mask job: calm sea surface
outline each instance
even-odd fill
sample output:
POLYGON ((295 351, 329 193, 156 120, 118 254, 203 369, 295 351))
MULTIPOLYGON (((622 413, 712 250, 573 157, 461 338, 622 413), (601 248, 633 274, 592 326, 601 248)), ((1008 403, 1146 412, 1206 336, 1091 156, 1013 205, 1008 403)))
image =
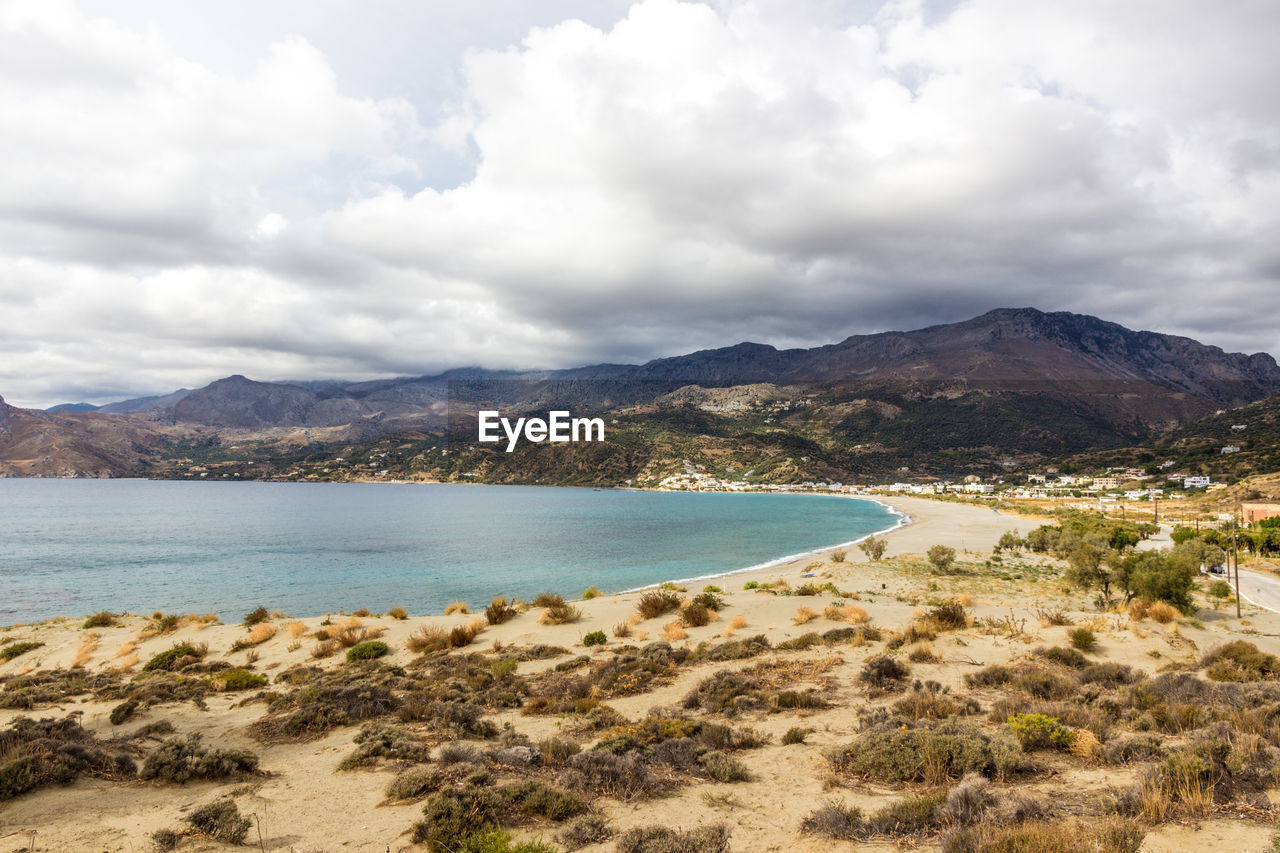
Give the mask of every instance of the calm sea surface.
POLYGON ((0 480, 0 624, 111 610, 217 613, 236 620, 258 604, 302 616, 367 607, 379 612, 399 603, 413 614, 438 613, 454 599, 482 605, 497 595, 528 597, 549 589, 573 598, 592 583, 607 593, 658 582, 730 572, 852 540, 895 526, 898 517, 875 502, 823 496, 653 493, 563 488, 452 485, 221 483, 126 480, 0 480))

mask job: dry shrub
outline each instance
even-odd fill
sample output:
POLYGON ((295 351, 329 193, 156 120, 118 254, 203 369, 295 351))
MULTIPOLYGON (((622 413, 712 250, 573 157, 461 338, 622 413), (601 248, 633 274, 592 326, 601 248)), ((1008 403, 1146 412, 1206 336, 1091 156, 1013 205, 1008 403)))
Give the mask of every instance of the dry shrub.
POLYGON ((655 590, 643 594, 637 603, 637 612, 644 619, 655 618, 680 607, 680 596, 671 590, 655 590))
POLYGON ((626 638, 632 635, 632 627, 627 621, 614 626, 613 631, 613 635, 618 638, 626 638))
POLYGON ((287 626, 287 630, 291 639, 299 639, 308 632, 308 627, 303 621, 294 621, 287 626))
POLYGON ((1086 822, 1057 820, 1031 820, 1009 825, 1002 825, 985 820, 974 826, 953 828, 941 837, 941 853, 1082 853, 1137 853, 1147 832, 1137 821, 1114 818, 1092 819, 1086 822))
POLYGON ((664 626, 660 635, 665 642, 674 642, 687 639, 688 633, 678 620, 669 623, 664 626))
POLYGON ((686 627, 703 627, 712 621, 713 612, 704 605, 695 601, 690 601, 683 606, 680 611, 680 621, 686 627))
POLYGON ((1128 614, 1131 620, 1136 621, 1141 621, 1147 618, 1149 614, 1149 603, 1142 599, 1133 599, 1128 606, 1128 614))
POLYGON ((908 660, 913 663, 919 663, 934 664, 942 662, 942 658, 929 643, 921 643, 911 648, 908 654, 908 660))
POLYGON ((420 653, 437 651, 449 648, 449 635, 443 628, 433 625, 424 625, 409 635, 405 644, 412 653, 420 653))
POLYGON ((1096 763, 1101 756, 1102 746, 1096 736, 1088 729, 1075 729, 1075 735, 1070 744, 1069 751, 1074 755, 1089 763, 1096 763))
POLYGON ((747 627, 748 622, 745 616, 741 615, 736 615, 729 621, 729 628, 735 630, 741 629, 747 627))
POLYGON ((260 645, 275 636, 277 629, 275 625, 268 623, 261 623, 255 625, 247 636, 241 638, 232 645, 230 651, 235 652, 260 645))
POLYGON ((802 607, 797 609, 792 619, 793 623, 798 626, 805 624, 817 618, 817 612, 810 608, 806 607, 802 607))
POLYGON ((335 654, 342 648, 342 644, 336 639, 324 639, 317 642, 312 652, 312 657, 319 659, 329 657, 335 654))
POLYGON ((388 610, 387 615, 394 619, 402 621, 408 619, 409 615, 405 607, 397 605, 388 610))
POLYGON ((85 637, 74 658, 71 665, 73 667, 81 667, 88 663, 91 658, 93 653, 100 646, 100 635, 96 633, 88 633, 85 637))
POLYGON ((636 631, 634 635, 634 639, 638 642, 643 642, 647 641, 649 635, 647 631, 636 631))
POLYGON ((517 615, 517 609, 513 606, 508 605, 505 597, 501 596, 495 598, 486 606, 485 613, 485 618, 489 625, 497 625, 505 623, 517 615))
POLYGON ((545 608, 538 620, 540 624, 549 625, 556 625, 577 622, 581 617, 581 609, 568 604, 562 600, 545 608))
POLYGON ((446 616, 456 614, 468 614, 468 604, 464 601, 456 601, 451 603, 445 608, 444 613, 446 616))
POLYGON ((971 596, 967 594, 960 594, 955 597, 956 602, 962 606, 969 607, 973 605, 973 600, 971 596))
POLYGON ((474 618, 464 625, 454 627, 449 633, 449 646, 455 648, 459 648, 470 644, 484 629, 486 623, 483 619, 474 618))
POLYGON ((1148 615, 1155 621, 1161 624, 1166 624, 1174 620, 1178 615, 1178 611, 1174 608, 1163 601, 1158 601, 1151 604, 1148 609, 1148 615))

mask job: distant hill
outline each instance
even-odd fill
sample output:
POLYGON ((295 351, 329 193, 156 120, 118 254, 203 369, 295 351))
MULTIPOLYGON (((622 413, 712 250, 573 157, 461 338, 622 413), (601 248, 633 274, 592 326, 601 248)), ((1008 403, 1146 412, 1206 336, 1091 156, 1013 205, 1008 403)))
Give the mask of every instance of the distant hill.
POLYGON ((93 404, 81 402, 75 403, 60 404, 47 408, 45 411, 52 413, 67 412, 79 412, 96 411, 99 407, 93 404))
POLYGON ((167 443, 166 439, 146 426, 121 418, 96 412, 70 412, 54 413, 16 408, 8 405, 0 397, 0 476, 35 477, 114 477, 135 474, 161 454, 167 443))
POLYGON ((356 382, 261 382, 237 375, 188 392, 105 406, 96 414, 135 412, 175 440, 147 471, 171 476, 200 461, 242 465, 241 476, 294 477, 364 476, 370 468, 397 475, 516 482, 609 482, 657 476, 690 460, 725 473, 750 471, 755 478, 881 479, 999 472, 1037 459, 1147 445, 1220 409, 1228 410, 1280 393, 1280 367, 1270 355, 1230 353, 1183 337, 1133 330, 1090 316, 1024 308, 995 310, 966 321, 911 331, 852 336, 839 343, 807 349, 784 349, 750 342, 632 365, 600 364, 562 370, 505 371, 465 368, 436 375, 356 382), (510 455, 474 443, 474 413, 483 407, 515 414, 566 408, 578 414, 606 414, 612 426, 606 446, 534 448, 510 455), (374 447, 382 448, 357 471, 346 463, 374 447))

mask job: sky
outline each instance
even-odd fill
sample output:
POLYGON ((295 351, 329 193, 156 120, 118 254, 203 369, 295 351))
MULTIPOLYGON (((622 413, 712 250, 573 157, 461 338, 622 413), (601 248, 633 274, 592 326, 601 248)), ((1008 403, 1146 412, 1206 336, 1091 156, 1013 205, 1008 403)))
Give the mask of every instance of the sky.
POLYGON ((107 401, 203 385, 234 372, 266 380, 416 376, 454 367, 527 368, 640 361, 748 340, 783 346, 815 346, 858 334, 963 320, 999 306, 1078 311, 1138 328, 1181 334, 1233 351, 1280 353, 1280 59, 1280 5, 1272 0, 1079 0, 1069 3, 1016 0, 718 0, 711 2, 580 0, 254 0, 0 0, 0 395, 15 406, 107 401))

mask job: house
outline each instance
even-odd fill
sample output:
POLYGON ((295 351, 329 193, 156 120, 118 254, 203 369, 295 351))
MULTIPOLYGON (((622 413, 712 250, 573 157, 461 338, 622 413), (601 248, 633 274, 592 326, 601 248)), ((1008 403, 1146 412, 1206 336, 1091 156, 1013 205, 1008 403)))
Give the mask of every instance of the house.
POLYGON ((1247 502, 1241 504, 1241 512, 1244 523, 1249 524, 1269 518, 1280 516, 1280 504, 1272 503, 1247 502))
POLYGON ((1093 481, 1093 485, 1096 489, 1105 490, 1116 489, 1120 487, 1121 483, 1121 477, 1106 476, 1104 477, 1096 477, 1093 481))
POLYGON ((1240 452, 1241 448, 1237 446, 1231 445, 1226 446, 1222 447, 1220 453, 1224 455, 1240 452))
POLYGON ((1206 489, 1211 483, 1211 479, 1207 476, 1188 476, 1183 479, 1183 488, 1186 489, 1201 487, 1206 489))

